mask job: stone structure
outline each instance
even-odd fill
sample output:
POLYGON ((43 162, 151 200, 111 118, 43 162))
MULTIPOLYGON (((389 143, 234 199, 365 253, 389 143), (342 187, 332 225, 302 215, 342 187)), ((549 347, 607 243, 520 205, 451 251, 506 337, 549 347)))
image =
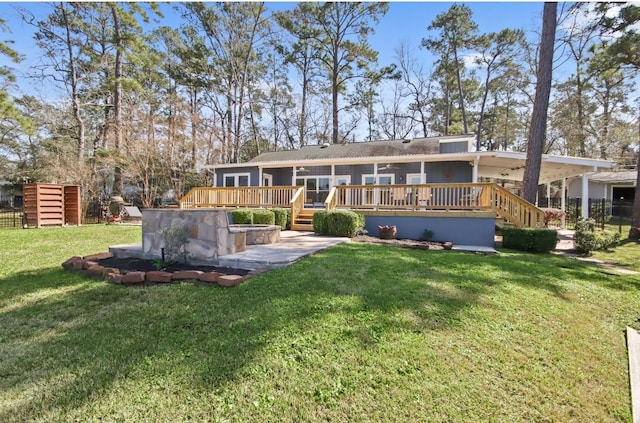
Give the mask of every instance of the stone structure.
POLYGON ((223 209, 143 209, 142 214, 142 236, 143 258, 150 259, 161 257, 165 242, 161 229, 170 227, 175 224, 184 225, 188 230, 188 242, 185 246, 190 262, 210 262, 221 256, 246 251, 246 232, 241 230, 231 230, 228 221, 227 211, 223 209))
POLYGON ((232 224, 230 227, 232 232, 238 230, 246 232, 246 245, 254 245, 271 244, 280 242, 280 237, 281 227, 277 225, 256 225, 232 224))
POLYGON ((142 209, 142 258, 149 259, 162 257, 162 249, 165 245, 165 240, 161 230, 176 224, 182 225, 188 229, 188 241, 185 247, 188 255, 189 262, 194 263, 198 262, 209 263, 221 256, 242 252, 246 250, 246 245, 267 244, 279 242, 281 228, 277 225, 230 225, 226 209, 203 208, 199 209, 142 209))

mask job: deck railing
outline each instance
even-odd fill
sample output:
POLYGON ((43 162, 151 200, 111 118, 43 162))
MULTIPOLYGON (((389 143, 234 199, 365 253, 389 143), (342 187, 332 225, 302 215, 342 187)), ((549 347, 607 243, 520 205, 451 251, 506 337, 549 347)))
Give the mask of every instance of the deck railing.
MULTIPOLYGON (((493 183, 449 183, 443 184, 387 185, 353 185, 332 187, 325 201, 325 209, 378 210, 436 210, 491 211, 515 225, 525 227, 540 227, 544 225, 544 213, 532 204, 493 183)), ((292 222, 303 209, 305 196, 304 187, 240 187, 216 188, 206 187, 194 188, 180 200, 180 208, 219 207, 290 207, 292 211, 292 222)))
POLYGON ((493 211, 501 217, 517 226, 526 227, 540 227, 544 225, 544 213, 537 207, 514 194, 495 184, 489 183, 449 183, 445 184, 385 185, 354 185, 333 187, 325 202, 326 209, 379 210, 446 210, 493 211))
POLYGON ((291 212, 290 217, 290 221, 293 223, 297 221, 297 217, 304 208, 304 202, 305 196, 304 191, 304 187, 297 187, 297 190, 293 196, 290 202, 291 212))
POLYGON ((339 186, 334 188, 332 204, 327 204, 327 208, 366 209, 382 210, 389 209, 427 210, 491 210, 491 184, 453 183, 449 184, 381 185, 359 185, 339 186))
POLYGON ((182 209, 194 208, 223 207, 262 207, 266 206, 275 207, 290 207, 291 200, 299 187, 287 186, 277 186, 272 187, 197 187, 192 189, 178 201, 182 209))

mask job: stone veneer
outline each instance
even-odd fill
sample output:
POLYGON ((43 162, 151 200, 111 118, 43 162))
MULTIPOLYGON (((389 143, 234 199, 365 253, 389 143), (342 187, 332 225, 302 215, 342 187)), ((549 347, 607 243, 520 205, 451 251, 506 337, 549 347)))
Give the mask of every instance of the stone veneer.
POLYGON ((150 259, 161 257, 164 240, 161 230, 174 224, 181 224, 189 228, 189 235, 188 242, 185 247, 189 256, 190 261, 211 261, 216 259, 220 256, 246 251, 246 232, 242 230, 230 230, 226 209, 210 209, 142 209, 142 238, 143 258, 150 259))

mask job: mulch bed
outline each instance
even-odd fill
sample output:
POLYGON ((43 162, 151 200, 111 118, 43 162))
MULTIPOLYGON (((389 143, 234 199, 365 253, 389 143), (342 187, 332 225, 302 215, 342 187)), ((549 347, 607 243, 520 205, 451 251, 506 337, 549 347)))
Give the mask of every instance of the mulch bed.
POLYGON ((197 270, 205 272, 217 272, 229 275, 237 275, 244 276, 250 271, 242 269, 201 265, 196 265, 177 263, 165 264, 162 268, 158 268, 158 262, 153 260, 148 260, 136 258, 117 258, 116 257, 100 260, 98 263, 106 268, 117 268, 122 270, 146 272, 162 270, 160 271, 171 272, 186 270, 197 270))
POLYGON ((381 244, 399 247, 425 250, 429 249, 434 250, 444 250, 442 243, 430 241, 420 241, 408 239, 382 239, 375 237, 364 235, 359 235, 351 239, 354 242, 368 243, 375 244, 381 244))

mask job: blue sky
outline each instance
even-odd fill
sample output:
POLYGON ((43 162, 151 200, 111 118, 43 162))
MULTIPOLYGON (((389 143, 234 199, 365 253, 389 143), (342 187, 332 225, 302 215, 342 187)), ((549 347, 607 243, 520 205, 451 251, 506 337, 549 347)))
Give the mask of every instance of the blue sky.
MULTIPOLYGON (((425 68, 431 67, 431 60, 424 50, 419 49, 421 40, 428 35, 426 28, 437 15, 446 11, 454 3, 450 2, 390 2, 388 13, 384 16, 376 27, 376 32, 370 39, 371 46, 379 52, 379 64, 383 66, 393 62, 394 51, 402 41, 406 41, 410 48, 414 49, 416 57, 425 56, 425 68)), ((505 28, 522 29, 527 33, 527 37, 534 42, 537 38, 536 32, 541 26, 543 2, 466 2, 473 12, 473 19, 478 25, 481 33, 498 31, 505 28)), ((21 21, 16 8, 25 8, 41 18, 45 17, 49 7, 46 3, 36 2, 0 2, 0 15, 6 22, 12 33, 0 33, 1 40, 14 40, 13 48, 26 56, 26 60, 20 65, 11 64, 21 83, 29 65, 35 63, 39 54, 32 37, 33 29, 21 21)), ((169 25, 174 26, 179 22, 177 14, 169 4, 161 6, 165 14, 159 25, 169 25)), ((267 8, 275 10, 294 7, 296 3, 268 3, 267 8)), ((0 65, 7 65, 7 60, 0 57, 0 65)))

